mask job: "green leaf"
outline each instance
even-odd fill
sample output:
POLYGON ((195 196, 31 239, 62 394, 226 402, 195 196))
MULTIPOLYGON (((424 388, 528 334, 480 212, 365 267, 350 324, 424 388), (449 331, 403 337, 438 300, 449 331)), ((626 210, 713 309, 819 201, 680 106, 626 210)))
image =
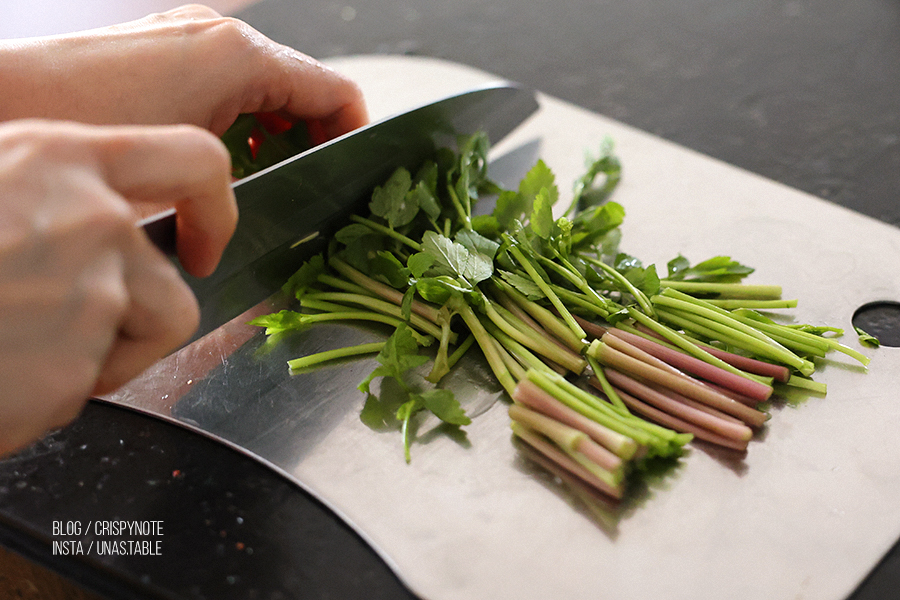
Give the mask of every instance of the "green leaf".
POLYGON ((374 232, 372 235, 359 236, 347 243, 345 247, 340 253, 341 257, 352 266, 365 273, 369 273, 372 269, 371 264, 372 260, 378 256, 378 253, 384 251, 389 242, 387 238, 374 232))
POLYGON ((422 399, 423 405, 443 422, 455 425, 467 425, 471 423, 471 419, 467 416, 451 390, 445 389, 432 389, 417 395, 422 399))
POLYGON ((866 332, 858 327, 853 327, 858 335, 860 343, 865 346, 867 346, 875 348, 880 347, 881 344, 878 338, 866 332))
POLYGON ((398 327, 388 340, 385 346, 376 358, 378 362, 391 370, 391 376, 400 381, 407 370, 420 366, 428 361, 428 356, 418 355, 418 346, 410 328, 404 324, 398 327))
POLYGON ((393 370, 387 366, 382 365, 375 368, 357 387, 361 392, 370 393, 370 385, 373 380, 379 377, 388 377, 393 375, 393 370))
POLYGON ((520 182, 519 187, 519 192, 524 198, 526 205, 525 214, 531 213, 533 202, 542 189, 546 188, 548 192, 547 200, 551 201, 551 206, 555 202, 559 195, 555 181, 555 177, 552 171, 540 158, 520 182))
POLYGON ((545 297, 545 295, 538 285, 529 277, 523 276, 517 273, 501 270, 499 273, 504 281, 505 281, 518 291, 524 295, 530 300, 534 301, 545 297))
POLYGON ((413 301, 414 301, 416 292, 416 287, 411 285, 405 292, 401 302, 401 317, 406 321, 410 321, 411 317, 413 301))
POLYGON ((380 280, 395 288, 400 289, 405 288, 409 282, 410 269, 407 268, 390 252, 382 250, 377 252, 375 256, 369 262, 370 269, 368 274, 375 279, 380 280))
POLYGON ((658 294, 660 289, 660 279, 656 270, 655 265, 650 265, 644 269, 642 275, 639 280, 630 279, 641 291, 649 297, 658 294))
POLYGON ((426 278, 420 279, 416 282, 416 290, 423 299, 429 302, 443 305, 450 298, 453 293, 451 289, 437 278, 426 278))
POLYGON ((482 255, 492 262, 500 245, 500 244, 481 235, 475 231, 467 230, 460 230, 456 236, 455 241, 465 247, 470 253, 482 255))
POLYGON ((688 260, 680 254, 678 256, 667 263, 667 278, 673 280, 679 280, 683 279, 683 274, 691 266, 688 260))
POLYGON ((437 200, 434 195, 430 190, 427 184, 423 182, 419 182, 407 195, 407 202, 411 205, 417 206, 423 211, 432 219, 437 219, 441 213, 441 208, 437 200))
POLYGON ((621 205, 615 202, 609 202, 602 205, 588 209, 577 214, 573 221, 575 228, 573 234, 573 246, 580 247, 596 244, 602 238, 618 228, 624 222, 625 210, 621 205))
POLYGON ((501 228, 497 218, 492 214, 490 215, 478 215, 472 218, 471 221, 472 229, 479 234, 486 237, 495 237, 499 235, 501 228))
POLYGON ((421 297, 429 302, 442 305, 445 304, 454 293, 460 293, 464 294, 473 291, 472 286, 461 285, 459 281, 449 276, 438 276, 418 279, 416 283, 416 288, 421 297))
POLYGON ((423 237, 422 250, 432 256, 434 260, 433 269, 440 275, 448 275, 459 277, 473 285, 490 277, 493 272, 493 263, 491 259, 479 253, 471 253, 461 244, 457 243, 442 235, 428 230, 423 237))
POLYGON ((507 230, 514 220, 523 220, 526 214, 530 213, 532 200, 519 192, 508 190, 504 190, 499 194, 492 216, 496 219, 498 228, 501 232, 507 230))
POLYGON ((435 261, 435 258, 427 252, 422 252, 414 253, 407 259, 407 266, 412 276, 417 279, 421 278, 431 268, 435 261))
POLYGON ((753 272, 753 268, 743 265, 727 256, 717 256, 704 261, 690 268, 688 260, 680 255, 668 263, 669 279, 687 281, 728 283, 729 282, 738 282, 753 272))
POLYGON ((479 132, 462 138, 459 143, 459 178, 467 184, 466 193, 474 197, 478 197, 478 191, 487 178, 487 171, 488 165, 487 154, 489 150, 489 140, 484 132, 479 132))
POLYGON ((407 224, 415 217, 419 209, 418 205, 411 201, 407 194, 411 186, 411 175, 405 168, 399 167, 383 186, 375 187, 369 207, 374 215, 384 218, 392 228, 396 228, 407 224))
POLYGON ((577 180, 574 189, 573 206, 577 212, 581 212, 604 203, 609 197, 617 186, 621 179, 621 164, 619 160, 612 152, 612 142, 608 138, 601 147, 600 156, 595 159, 588 159, 590 163, 585 174, 577 180), (602 179, 598 182, 598 177, 602 179))
POLYGON ((612 266, 617 270, 621 272, 627 271, 628 269, 642 268, 642 262, 636 257, 624 253, 620 253, 616 257, 612 266))
POLYGON ((344 245, 348 245, 363 237, 378 235, 369 227, 360 223, 352 223, 338 230, 335 234, 335 239, 344 245))
POLYGON ((552 233, 553 219, 552 209, 553 201, 548 187, 542 187, 535 196, 529 221, 530 228, 536 235, 542 239, 548 239, 552 233))
POLYGON ((326 273, 327 270, 323 256, 320 254, 314 256, 303 264, 287 281, 282 287, 283 292, 292 297, 299 297, 309 287, 317 283, 319 275, 326 273))
POLYGON ((250 321, 249 325, 261 327, 265 327, 267 335, 281 331, 302 328, 304 314, 295 311, 287 310, 283 310, 279 312, 259 316, 250 321))
POLYGON ((367 394, 365 403, 360 413, 360 418, 363 423, 371 429, 378 431, 385 431, 397 429, 396 410, 388 403, 383 401, 373 394, 367 394))

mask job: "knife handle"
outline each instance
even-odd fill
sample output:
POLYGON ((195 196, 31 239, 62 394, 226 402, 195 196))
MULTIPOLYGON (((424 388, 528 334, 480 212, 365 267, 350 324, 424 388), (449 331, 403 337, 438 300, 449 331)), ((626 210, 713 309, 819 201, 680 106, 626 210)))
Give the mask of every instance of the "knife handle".
POLYGON ((141 220, 138 224, 143 230, 153 244, 164 253, 173 257, 177 252, 176 243, 176 218, 175 209, 173 208, 141 220))

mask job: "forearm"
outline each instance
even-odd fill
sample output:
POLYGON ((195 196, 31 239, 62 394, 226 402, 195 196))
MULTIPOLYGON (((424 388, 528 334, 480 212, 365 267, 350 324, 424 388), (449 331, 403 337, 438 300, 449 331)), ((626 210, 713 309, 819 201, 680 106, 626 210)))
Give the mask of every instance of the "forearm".
POLYGON ((196 101, 196 88, 176 78, 185 69, 179 65, 179 52, 171 45, 159 45, 159 35, 174 40, 186 37, 180 30, 185 24, 164 24, 138 29, 125 26, 118 26, 74 34, 0 42, 0 120, 23 118, 40 118, 75 121, 92 124, 172 124, 185 122, 208 127, 208 113, 192 107, 207 107, 196 101))
POLYGON ((50 100, 48 91, 54 87, 60 67, 58 58, 49 53, 45 39, 29 39, 0 41, 0 121, 33 117, 48 117, 49 107, 44 105, 50 100))

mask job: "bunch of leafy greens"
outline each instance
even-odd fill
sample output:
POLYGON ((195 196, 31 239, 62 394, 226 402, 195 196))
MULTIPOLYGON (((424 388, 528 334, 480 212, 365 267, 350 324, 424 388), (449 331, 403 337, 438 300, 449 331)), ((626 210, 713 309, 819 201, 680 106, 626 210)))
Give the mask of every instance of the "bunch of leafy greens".
MULTIPOLYGON (((780 299, 780 287, 748 285, 742 282, 753 270, 723 255, 693 265, 680 255, 668 263, 666 276, 619 249, 625 209, 610 198, 623 172, 608 140, 575 184, 572 203, 554 218, 554 208, 561 196, 552 170, 540 159, 513 189, 501 189, 488 176, 488 140, 482 133, 460 138, 457 152, 443 149, 412 171, 400 167, 372 193, 368 214, 354 217, 335 234, 328 253, 310 259, 284 286, 299 303, 299 310, 258 317, 253 323, 267 328, 269 335, 323 321, 370 321, 391 327, 394 333, 385 340, 293 359, 291 369, 309 368, 333 359, 375 353, 378 365, 359 387, 367 395, 363 418, 369 424, 397 422, 409 462, 418 414, 431 414, 450 427, 466 426, 470 421, 444 378, 470 346, 477 344, 491 370, 511 398, 533 401, 542 394, 609 430, 611 450, 621 465, 587 444, 585 433, 573 433, 546 415, 535 416, 517 408, 513 417, 517 435, 614 497, 621 493, 625 474, 640 470, 643 461, 655 457, 676 457, 695 435, 735 448, 746 448, 748 427, 759 427, 766 415, 755 408, 743 410, 715 397, 721 407, 705 410, 711 417, 699 415, 701 425, 683 424, 694 415, 660 416, 634 402, 620 371, 643 385, 670 387, 670 379, 620 357, 621 340, 607 340, 606 331, 643 337, 668 351, 687 355, 712 369, 737 377, 736 393, 768 398, 777 376, 784 382, 822 393, 825 388, 808 379, 815 367, 812 360, 830 350, 839 350, 865 363, 868 359, 834 340, 840 331, 782 326, 757 311, 795 306, 795 301, 780 299), (728 352, 782 365, 775 376, 731 364, 728 352), (381 396, 389 386, 394 394, 392 401, 376 398, 369 386, 381 377, 381 396), (474 215, 475 203, 494 201, 487 214, 474 215), (591 395, 575 383, 586 379, 601 392, 591 395), (632 412, 654 415, 654 424, 632 412), (721 419, 708 410, 734 413, 721 419), (727 420, 746 420, 743 430, 727 420), (607 381, 607 372, 618 378, 616 386, 607 381)), ((691 383, 677 394, 706 397, 691 383)))

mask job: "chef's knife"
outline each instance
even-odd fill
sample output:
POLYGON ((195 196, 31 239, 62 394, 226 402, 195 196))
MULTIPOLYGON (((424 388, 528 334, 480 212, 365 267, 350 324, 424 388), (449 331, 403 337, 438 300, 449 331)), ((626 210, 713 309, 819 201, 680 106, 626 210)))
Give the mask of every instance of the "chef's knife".
MULTIPOLYGON (((437 148, 455 145, 457 136, 483 131, 495 144, 538 108, 534 93, 514 84, 498 83, 455 95, 376 122, 316 147, 235 183, 233 187, 239 208, 239 220, 235 234, 224 252, 218 268, 210 277, 200 279, 181 272, 198 299, 202 321, 192 342, 271 296, 310 257, 324 248, 331 234, 346 221, 349 215, 364 208, 375 186, 382 184, 397 167, 416 168, 437 148)), ((172 210, 141 222, 150 239, 168 254, 175 255, 175 218, 172 210)))

